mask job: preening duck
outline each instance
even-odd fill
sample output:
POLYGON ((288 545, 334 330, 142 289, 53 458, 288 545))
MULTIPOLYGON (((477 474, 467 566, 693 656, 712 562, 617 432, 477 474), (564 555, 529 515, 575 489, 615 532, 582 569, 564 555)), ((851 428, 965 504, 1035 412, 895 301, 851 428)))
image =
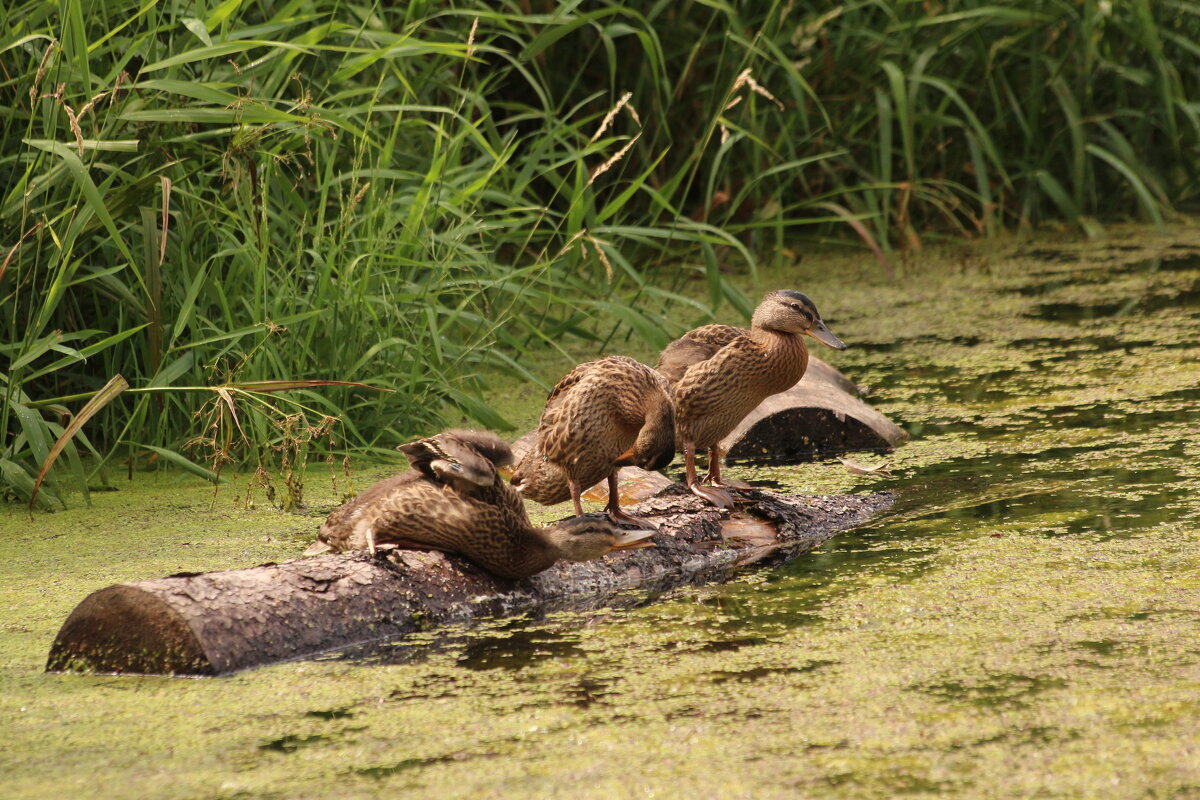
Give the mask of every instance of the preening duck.
POLYGON ((532 526, 519 494, 503 481, 496 468, 512 461, 510 446, 491 433, 455 430, 400 446, 414 467, 402 475, 377 482, 354 499, 332 512, 322 526, 317 538, 332 551, 373 550, 383 544, 461 554, 497 577, 516 579, 536 574, 560 559, 587 561, 613 551, 651 546, 646 540, 654 530, 621 530, 606 518, 584 517, 543 528, 532 526))
POLYGON ((624 466, 636 466, 649 470, 660 470, 672 462, 675 452, 675 418, 670 385, 657 371, 625 356, 612 356, 579 365, 561 379, 550 393, 538 424, 536 444, 518 464, 511 482, 524 497, 548 505, 572 499, 576 515, 582 515, 580 492, 607 477, 609 490, 608 515, 614 521, 642 523, 620 510, 617 487, 617 471, 624 466))

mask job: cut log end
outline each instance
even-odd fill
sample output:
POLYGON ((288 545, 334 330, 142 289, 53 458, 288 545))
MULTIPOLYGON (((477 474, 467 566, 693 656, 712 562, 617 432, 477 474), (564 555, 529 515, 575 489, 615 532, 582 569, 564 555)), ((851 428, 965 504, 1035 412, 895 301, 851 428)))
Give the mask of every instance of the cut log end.
POLYGON ((854 451, 869 451, 886 452, 893 449, 893 443, 881 436, 876 428, 852 416, 839 414, 829 408, 794 406, 761 418, 731 442, 726 458, 733 461, 750 461, 760 463, 795 463, 820 457, 854 451))
POLYGON ((207 675, 215 674, 215 670, 186 620, 160 596, 128 584, 111 586, 90 594, 69 616, 52 645, 47 664, 46 671, 207 675))

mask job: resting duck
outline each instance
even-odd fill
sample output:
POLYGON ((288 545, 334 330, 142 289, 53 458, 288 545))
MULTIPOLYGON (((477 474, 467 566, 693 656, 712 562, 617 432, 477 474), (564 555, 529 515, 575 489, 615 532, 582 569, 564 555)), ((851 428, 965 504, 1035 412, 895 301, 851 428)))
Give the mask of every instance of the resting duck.
POLYGON ((577 366, 557 383, 548 398, 537 427, 537 441, 515 469, 511 483, 523 496, 546 505, 572 499, 576 515, 583 515, 580 492, 607 477, 609 492, 607 514, 614 521, 644 523, 620 510, 617 474, 620 467, 633 465, 649 470, 660 470, 672 462, 675 452, 675 418, 670 385, 658 372, 626 356, 611 356, 577 366))
POLYGON ((709 471, 704 480, 721 488, 719 442, 765 398, 794 386, 805 373, 809 357, 803 335, 810 336, 835 349, 844 350, 847 346, 827 328, 810 297, 792 290, 778 290, 765 295, 753 314, 751 330, 722 325, 708 325, 693 330, 668 345, 661 354, 656 369, 674 385, 677 437, 684 454, 687 486, 696 494, 720 507, 732 506, 732 497, 723 489, 706 487, 696 480, 695 454, 700 448, 709 450, 709 471))
POLYGON ((653 546, 645 540, 655 532, 651 530, 622 531, 606 518, 585 517, 542 528, 532 526, 519 494, 502 480, 495 467, 512 462, 511 449, 499 437, 485 432, 454 430, 398 447, 410 459, 413 468, 402 475, 380 481, 330 514, 317 535, 324 548, 310 548, 309 552, 367 550, 373 553, 379 544, 460 554, 498 577, 516 579, 536 574, 560 559, 587 561, 613 551, 653 546))

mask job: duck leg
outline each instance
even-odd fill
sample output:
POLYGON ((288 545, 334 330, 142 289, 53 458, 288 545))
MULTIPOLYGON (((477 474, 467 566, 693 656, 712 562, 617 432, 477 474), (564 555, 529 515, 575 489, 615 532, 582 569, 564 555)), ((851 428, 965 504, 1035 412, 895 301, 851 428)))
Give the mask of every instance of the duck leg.
POLYGON ((697 480, 695 462, 695 446, 689 442, 684 444, 685 468, 686 483, 690 491, 719 508, 728 508, 733 506, 733 498, 729 493, 720 488, 704 486, 697 480))
POLYGON ((568 484, 576 516, 583 516, 583 512, 581 502, 581 494, 582 490, 580 485, 573 477, 568 477, 568 484))
POLYGON ((621 510, 619 500, 618 478, 617 476, 618 470, 614 469, 608 477, 608 493, 607 516, 615 523, 619 524, 623 523, 635 525, 641 528, 648 528, 657 530, 657 526, 644 519, 633 516, 621 510))
POLYGON ((722 488, 728 490, 735 490, 737 487, 733 485, 724 483, 721 477, 721 460, 723 453, 717 446, 713 446, 709 452, 709 469, 704 481, 712 486, 722 488))
POLYGON ((726 487, 727 485, 722 482, 720 473, 721 465, 721 458, 722 454, 718 446, 715 445, 709 448, 709 459, 708 472, 703 481, 717 487, 726 487))

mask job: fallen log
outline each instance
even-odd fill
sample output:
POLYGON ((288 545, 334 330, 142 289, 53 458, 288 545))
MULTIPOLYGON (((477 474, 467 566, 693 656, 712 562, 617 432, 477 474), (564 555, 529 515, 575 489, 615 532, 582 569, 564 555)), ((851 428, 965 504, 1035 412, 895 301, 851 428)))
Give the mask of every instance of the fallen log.
POLYGON ((859 398, 860 388, 838 370, 818 358, 812 357, 804 377, 790 389, 767 398, 736 427, 720 444, 728 460, 757 462, 790 463, 861 450, 884 452, 891 450, 909 438, 908 433, 859 398))
POLYGON ((653 520, 660 529, 655 548, 615 553, 587 563, 561 562, 534 577, 513 581, 496 578, 458 556, 406 550, 321 556, 239 570, 174 576, 111 586, 91 594, 70 614, 52 645, 46 670, 201 675, 216 675, 395 637, 434 626, 480 618, 537 611, 583 610, 621 603, 631 589, 657 592, 678 586, 721 580, 752 564, 777 564, 808 552, 838 532, 854 527, 893 502, 890 494, 801 497, 747 490, 733 514, 713 508, 675 484, 630 511, 653 520))

